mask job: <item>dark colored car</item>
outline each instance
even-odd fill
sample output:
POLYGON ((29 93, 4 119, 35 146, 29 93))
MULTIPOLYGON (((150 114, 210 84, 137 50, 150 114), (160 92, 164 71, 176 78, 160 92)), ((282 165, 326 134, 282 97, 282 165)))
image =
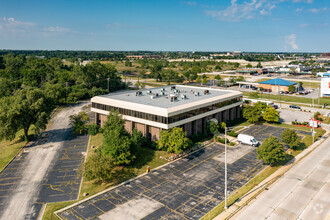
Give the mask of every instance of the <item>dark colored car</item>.
POLYGON ((291 105, 288 107, 296 109, 301 109, 300 106, 295 105, 291 105))
POLYGON ((278 105, 274 104, 270 106, 274 108, 274 109, 278 109, 278 105))
POLYGON ((289 92, 287 91, 285 91, 284 94, 289 94, 289 92))

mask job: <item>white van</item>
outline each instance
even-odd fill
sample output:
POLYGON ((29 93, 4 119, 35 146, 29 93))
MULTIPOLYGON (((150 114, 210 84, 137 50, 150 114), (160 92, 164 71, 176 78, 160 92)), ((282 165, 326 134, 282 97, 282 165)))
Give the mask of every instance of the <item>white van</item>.
POLYGON ((259 142, 252 136, 243 134, 239 134, 237 137, 237 139, 240 144, 244 144, 254 146, 258 146, 259 144, 259 142))

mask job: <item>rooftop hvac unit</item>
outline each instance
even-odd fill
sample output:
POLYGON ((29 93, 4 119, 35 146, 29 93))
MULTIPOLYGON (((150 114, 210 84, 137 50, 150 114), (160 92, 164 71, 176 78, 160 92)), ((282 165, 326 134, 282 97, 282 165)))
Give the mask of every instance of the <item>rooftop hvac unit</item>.
POLYGON ((171 86, 171 90, 173 90, 177 88, 175 86, 171 86))
POLYGON ((147 94, 152 94, 152 92, 153 91, 149 90, 148 89, 147 94))
POLYGON ((204 95, 209 94, 209 90, 204 90, 204 95))
POLYGON ((195 96, 199 96, 200 95, 199 92, 195 92, 195 94, 194 92, 195 96))
POLYGON ((160 95, 157 93, 154 95, 157 97, 160 95))
POLYGON ((187 98, 185 94, 181 94, 181 98, 184 99, 186 99, 187 98))
POLYGON ((154 99, 154 95, 152 95, 151 94, 150 99, 154 99))
POLYGON ((172 96, 171 98, 171 102, 173 102, 177 100, 177 96, 172 96))
POLYGON ((165 92, 165 88, 161 88, 161 92, 165 92))
POLYGON ((165 96, 165 92, 163 90, 160 94, 161 96, 165 96))

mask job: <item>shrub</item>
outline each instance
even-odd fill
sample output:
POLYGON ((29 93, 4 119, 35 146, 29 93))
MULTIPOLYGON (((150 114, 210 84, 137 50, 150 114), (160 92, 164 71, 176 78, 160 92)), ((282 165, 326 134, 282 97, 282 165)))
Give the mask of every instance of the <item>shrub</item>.
POLYGON ((297 123, 294 121, 292 121, 292 125, 295 125, 297 123))
MULTIPOLYGON (((219 138, 216 138, 217 141, 223 144, 225 144, 225 138, 217 137, 219 138)), ((227 140, 227 144, 229 144, 230 143, 228 139, 227 140)))
POLYGON ((229 144, 230 146, 234 146, 236 144, 234 142, 230 142, 229 144))
POLYGON ((281 135, 281 138, 283 142, 289 145, 291 149, 294 149, 300 145, 300 139, 298 135, 295 131, 290 129, 287 129, 283 131, 281 135))
POLYGON ((91 135, 95 135, 99 133, 99 126, 95 124, 90 124, 92 125, 88 125, 88 134, 91 135))
POLYGON ((232 137, 237 137, 238 135, 239 134, 234 131, 232 129, 229 133, 228 131, 228 135, 232 137))

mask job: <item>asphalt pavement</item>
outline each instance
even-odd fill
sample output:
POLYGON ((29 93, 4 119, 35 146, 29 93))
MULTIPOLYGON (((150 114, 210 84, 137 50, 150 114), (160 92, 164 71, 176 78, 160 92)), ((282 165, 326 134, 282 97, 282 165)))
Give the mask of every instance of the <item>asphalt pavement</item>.
POLYGON ((270 219, 274 220, 279 219, 317 220, 330 218, 330 183, 329 179, 330 161, 330 153, 329 149, 330 143, 330 137, 317 148, 295 165, 267 190, 262 193, 252 204, 246 207, 232 218, 237 220, 254 219, 258 220, 265 219, 270 219))

